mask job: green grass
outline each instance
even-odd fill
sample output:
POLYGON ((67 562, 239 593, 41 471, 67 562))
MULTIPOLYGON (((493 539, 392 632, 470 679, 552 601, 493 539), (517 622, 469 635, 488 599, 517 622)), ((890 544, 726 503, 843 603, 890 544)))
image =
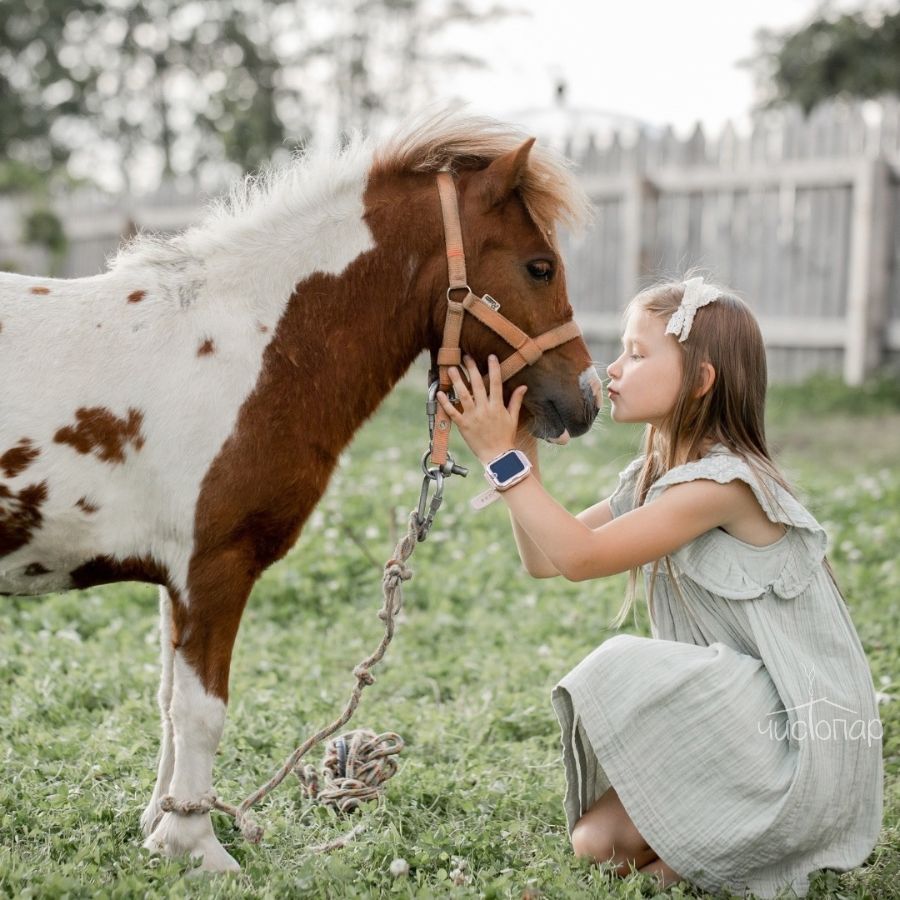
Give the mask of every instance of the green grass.
MULTIPOLYGON (((452 478, 432 535, 412 556, 404 619, 353 724, 401 732, 407 743, 399 773, 389 784, 384 808, 371 811, 368 832, 345 850, 319 857, 304 848, 341 834, 348 824, 303 800, 294 782, 287 782, 257 810, 267 833, 259 846, 246 845, 225 817, 215 816, 218 835, 244 868, 235 878, 185 880, 186 862, 153 860, 141 850, 138 817, 152 789, 159 733, 154 697, 157 681, 156 595, 150 587, 130 585, 37 598, 5 598, 0 613, 0 897, 354 897, 381 896, 521 897, 527 890, 552 898, 653 896, 654 882, 638 874, 620 881, 573 859, 565 836, 558 730, 548 699, 553 683, 611 633, 608 624, 622 599, 624 576, 597 583, 534 582, 520 572, 502 508, 470 514, 466 501, 484 487, 475 471, 467 480, 452 478), (388 870, 396 856, 408 860, 410 875, 395 880, 388 870), (450 874, 464 860, 466 884, 454 887, 450 874)), ((393 548, 395 528, 418 497, 424 426, 420 393, 406 386, 396 391, 356 439, 295 551, 264 575, 250 600, 236 648, 229 717, 215 770, 219 796, 235 802, 263 781, 303 736, 336 716, 352 683, 350 669, 379 639, 380 564, 393 548)), ((772 394, 771 437, 780 459, 831 536, 831 554, 880 690, 900 695, 900 561, 900 399, 894 385, 854 391, 823 381, 772 394)), ((553 492, 573 511, 608 493, 639 442, 636 430, 603 422, 581 441, 544 453, 545 479, 553 492)), ((818 876, 810 897, 894 898, 900 870, 900 699, 880 707, 885 726, 886 810, 882 839, 865 867, 849 874, 818 876)), ((457 456, 472 463, 456 436, 457 456)), ((674 888, 668 896, 700 896, 674 888)))

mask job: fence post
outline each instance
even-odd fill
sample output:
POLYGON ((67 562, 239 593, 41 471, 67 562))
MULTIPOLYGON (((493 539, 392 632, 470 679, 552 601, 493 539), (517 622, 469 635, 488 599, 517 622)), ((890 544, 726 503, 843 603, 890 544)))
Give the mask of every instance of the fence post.
POLYGON ((622 204, 622 213, 623 263, 622 270, 624 297, 625 302, 636 294, 642 286, 642 281, 650 270, 650 257, 652 250, 652 232, 655 228, 658 191, 643 171, 637 170, 631 174, 626 183, 622 204))
POLYGON ((880 156, 863 160, 853 185, 847 306, 847 328, 844 358, 844 379, 849 385, 860 385, 881 363, 885 343, 889 259, 888 244, 891 234, 891 172, 884 158, 880 156))

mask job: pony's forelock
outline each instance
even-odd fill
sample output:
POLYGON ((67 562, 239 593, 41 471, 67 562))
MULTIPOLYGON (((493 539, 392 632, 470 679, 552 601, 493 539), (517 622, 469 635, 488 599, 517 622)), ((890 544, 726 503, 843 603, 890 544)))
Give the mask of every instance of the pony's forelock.
MULTIPOLYGON (((464 114, 457 110, 424 113, 413 119, 376 149, 373 171, 388 174, 401 174, 407 172, 430 173, 446 170, 454 173, 484 168, 497 158, 519 147, 529 136, 516 128, 488 117, 464 114)), ((591 205, 567 161, 552 150, 537 143, 529 153, 528 163, 518 188, 520 195, 535 223, 544 231, 561 224, 577 229, 587 224, 591 217, 591 205)))

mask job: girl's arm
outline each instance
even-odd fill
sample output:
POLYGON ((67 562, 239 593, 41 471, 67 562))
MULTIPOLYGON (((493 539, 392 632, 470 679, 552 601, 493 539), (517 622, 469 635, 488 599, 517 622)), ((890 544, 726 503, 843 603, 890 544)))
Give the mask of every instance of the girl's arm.
MULTIPOLYGON (((513 532, 520 558, 527 573, 536 579, 548 578, 557 576, 561 573, 529 535, 510 509, 510 519, 513 532)), ((598 521, 602 519, 608 521, 612 519, 608 498, 576 515, 576 519, 587 524, 591 520, 598 521)))
POLYGON ((553 567, 568 580, 578 581, 615 574, 662 558, 709 530, 729 524, 744 509, 747 499, 739 481, 725 484, 702 480, 671 486, 658 499, 594 529, 569 513, 551 497, 537 479, 528 478, 501 494, 515 520, 553 567))
MULTIPOLYGON (((705 479, 672 486, 654 501, 597 527, 590 527, 594 518, 603 522, 609 514, 608 501, 599 503, 583 514, 588 521, 574 517, 549 495, 538 478, 530 477, 501 493, 518 527, 532 542, 526 545, 528 558, 541 564, 536 570, 550 575, 550 566, 569 580, 577 581, 618 573, 661 558, 715 527, 724 527, 747 516, 754 501, 750 490, 744 491, 740 482, 720 484, 705 479), (535 551, 542 553, 547 564, 539 557, 535 551)), ((508 409, 503 405, 499 361, 494 356, 489 359, 490 397, 473 362, 467 358, 472 394, 454 368, 450 376, 463 407, 461 412, 452 405, 441 391, 437 397, 476 455, 484 463, 514 445, 520 411, 526 387, 515 389, 508 409)))
MULTIPOLYGON (((534 541, 510 509, 510 519, 514 537, 521 561, 528 574, 535 578, 547 578, 561 575, 560 571, 534 541)), ((581 512, 576 518, 592 529, 597 528, 611 521, 612 515, 609 505, 609 500, 605 499, 581 512)), ((531 477, 540 481, 539 457, 537 440, 530 435, 519 433, 517 442, 519 449, 526 453, 532 463, 533 469, 531 477)))
MULTIPOLYGON (((523 566, 528 574, 535 578, 549 578, 560 574, 556 568, 519 523, 510 509, 510 522, 517 549, 523 566)), ((533 467, 531 476, 540 482, 540 476, 537 444, 535 440, 529 436, 520 436, 518 443, 519 448, 527 455, 533 467)))

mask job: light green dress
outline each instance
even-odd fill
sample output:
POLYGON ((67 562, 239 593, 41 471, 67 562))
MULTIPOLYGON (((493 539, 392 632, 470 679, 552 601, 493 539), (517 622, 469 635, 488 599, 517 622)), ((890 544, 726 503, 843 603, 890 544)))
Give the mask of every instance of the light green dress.
MULTIPOLYGON (((844 871, 863 863, 877 841, 882 815, 881 729, 870 671, 847 608, 824 567, 825 533, 809 511, 771 479, 768 497, 745 462, 719 444, 703 459, 672 469, 651 487, 646 503, 653 502, 668 486, 698 479, 747 482, 770 520, 788 526, 785 536, 765 548, 754 547, 714 528, 670 555, 674 581, 660 563, 651 610, 652 639, 620 634, 605 642, 559 682, 551 697, 561 725, 568 788, 565 803, 569 829, 612 784, 638 831, 664 862, 702 889, 772 897, 785 887, 804 897, 810 873, 823 867, 844 871)), ((637 459, 623 472, 610 504, 614 518, 633 510, 635 485, 643 460, 637 459)))

